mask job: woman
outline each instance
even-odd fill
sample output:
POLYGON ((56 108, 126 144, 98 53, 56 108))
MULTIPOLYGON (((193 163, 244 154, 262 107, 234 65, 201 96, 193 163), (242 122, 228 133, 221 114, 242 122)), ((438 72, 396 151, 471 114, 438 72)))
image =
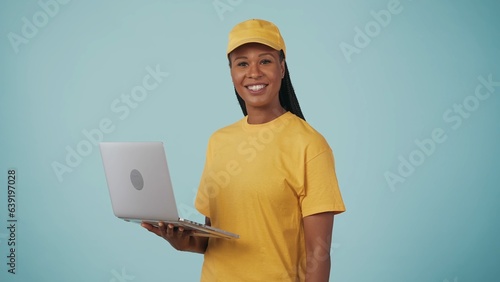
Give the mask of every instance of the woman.
POLYGON ((328 281, 330 269, 330 249, 334 215, 345 210, 335 175, 333 154, 325 139, 305 121, 291 83, 286 63, 286 47, 278 28, 270 22, 252 19, 238 24, 230 32, 227 52, 232 79, 237 97, 245 117, 233 124, 216 131, 209 140, 205 166, 195 203, 196 208, 205 215, 207 224, 239 234, 241 239, 231 240, 191 236, 193 231, 162 224, 158 228, 144 223, 145 228, 164 238, 177 250, 195 252, 205 254, 201 281, 328 281))

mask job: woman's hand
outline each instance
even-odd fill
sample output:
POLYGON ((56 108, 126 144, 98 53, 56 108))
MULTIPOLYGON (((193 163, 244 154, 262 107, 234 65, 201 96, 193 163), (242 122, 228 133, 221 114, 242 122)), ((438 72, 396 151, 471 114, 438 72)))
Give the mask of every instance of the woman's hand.
POLYGON ((194 231, 192 230, 185 230, 184 227, 176 227, 172 224, 166 224, 163 222, 159 222, 158 227, 142 221, 141 226, 149 231, 163 238, 171 244, 173 248, 179 251, 187 251, 200 253, 204 253, 208 242, 208 238, 193 236, 192 235, 194 231))

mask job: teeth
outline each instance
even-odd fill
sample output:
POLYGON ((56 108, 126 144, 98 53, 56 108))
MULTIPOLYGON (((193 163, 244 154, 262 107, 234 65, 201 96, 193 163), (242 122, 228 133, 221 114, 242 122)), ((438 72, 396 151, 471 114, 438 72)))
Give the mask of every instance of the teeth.
POLYGON ((266 86, 264 85, 251 85, 246 87, 248 88, 248 89, 252 91, 258 91, 264 88, 266 86))

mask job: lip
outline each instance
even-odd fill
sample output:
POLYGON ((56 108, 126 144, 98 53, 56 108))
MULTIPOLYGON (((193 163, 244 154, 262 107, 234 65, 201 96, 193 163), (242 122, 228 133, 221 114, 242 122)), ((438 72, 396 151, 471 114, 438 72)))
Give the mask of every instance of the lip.
POLYGON ((252 95, 260 94, 264 92, 268 85, 268 84, 263 83, 260 83, 256 84, 251 84, 245 85, 245 87, 249 93, 254 94, 252 95), (248 87, 256 86, 260 86, 261 84, 263 87, 257 90, 253 90, 248 87))

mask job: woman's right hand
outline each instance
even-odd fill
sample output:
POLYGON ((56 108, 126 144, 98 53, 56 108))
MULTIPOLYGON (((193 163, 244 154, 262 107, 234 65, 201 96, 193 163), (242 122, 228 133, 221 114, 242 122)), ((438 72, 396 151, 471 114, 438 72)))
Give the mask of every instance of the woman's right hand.
POLYGON ((166 224, 163 222, 159 222, 158 227, 148 223, 142 221, 141 226, 149 231, 163 238, 171 244, 174 249, 181 251, 188 251, 193 252, 204 253, 208 239, 202 237, 192 236, 193 230, 186 230, 182 227, 176 227, 172 224, 166 224))

